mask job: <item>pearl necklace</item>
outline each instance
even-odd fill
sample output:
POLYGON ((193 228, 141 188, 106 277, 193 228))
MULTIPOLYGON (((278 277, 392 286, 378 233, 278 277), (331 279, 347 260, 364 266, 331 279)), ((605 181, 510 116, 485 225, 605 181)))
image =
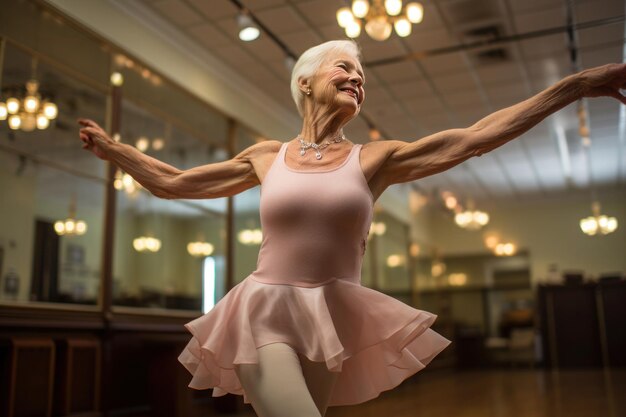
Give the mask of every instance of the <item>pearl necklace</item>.
POLYGON ((323 143, 319 145, 313 142, 307 142, 302 138, 301 134, 298 134, 297 138, 300 142, 300 148, 301 146, 300 155, 304 156, 307 149, 311 148, 315 149, 316 153, 316 159, 319 160, 323 157, 320 151, 328 146, 332 143, 339 143, 346 139, 344 133, 338 133, 331 142, 327 140, 323 143))

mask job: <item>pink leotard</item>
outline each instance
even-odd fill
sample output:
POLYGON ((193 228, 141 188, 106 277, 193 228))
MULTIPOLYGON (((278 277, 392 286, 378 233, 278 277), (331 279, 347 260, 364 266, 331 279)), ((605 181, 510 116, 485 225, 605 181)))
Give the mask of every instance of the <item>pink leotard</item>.
POLYGON ((285 162, 287 143, 283 143, 261 186, 260 213, 263 237, 256 270, 234 287, 206 314, 185 325, 193 336, 178 358, 193 376, 189 386, 196 389, 213 388, 213 397, 229 393, 243 395, 245 403, 249 402, 234 371, 234 364, 258 363, 257 348, 272 343, 285 342, 312 361, 325 362, 329 370, 340 373, 328 405, 346 405, 362 403, 397 385, 426 366, 450 342, 430 328, 436 318, 434 314, 411 307, 396 299, 361 285, 361 266, 373 211, 373 199, 359 163, 360 144, 354 145, 345 161, 336 168, 320 171, 300 171, 288 167, 285 162))

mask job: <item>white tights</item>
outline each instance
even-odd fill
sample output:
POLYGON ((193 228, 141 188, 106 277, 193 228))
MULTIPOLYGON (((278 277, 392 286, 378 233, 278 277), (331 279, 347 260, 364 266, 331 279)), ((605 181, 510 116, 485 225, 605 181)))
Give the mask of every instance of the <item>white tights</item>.
POLYGON ((328 370, 324 362, 312 362, 285 343, 274 343, 258 348, 259 364, 243 364, 235 366, 235 371, 250 402, 259 417, 323 417, 338 374, 328 370))

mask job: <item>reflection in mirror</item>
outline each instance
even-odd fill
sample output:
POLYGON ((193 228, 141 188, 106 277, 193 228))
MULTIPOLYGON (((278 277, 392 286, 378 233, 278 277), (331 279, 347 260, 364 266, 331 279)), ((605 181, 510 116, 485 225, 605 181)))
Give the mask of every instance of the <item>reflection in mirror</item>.
MULTIPOLYGON (((114 254, 113 298, 116 306, 202 311, 207 311, 226 293, 225 276, 226 198, 198 200, 173 199, 167 200, 156 198, 124 172, 117 170, 114 185, 117 190, 117 203, 114 254)), ((191 126, 169 114, 165 116, 142 103, 126 99, 122 103, 121 141, 130 144, 146 154, 182 170, 226 159, 227 154, 219 144, 225 141, 224 121, 217 123, 214 131, 202 131, 202 136, 191 126)), ((144 80, 143 94, 150 94, 156 101, 165 92, 166 84, 150 85, 144 80)), ((173 103, 179 108, 191 110, 195 102, 185 95, 170 97, 180 101, 173 103)), ((124 83, 124 89, 130 89, 129 95, 136 98, 139 92, 131 90, 142 80, 136 80, 135 84, 124 83)), ((203 106, 204 119, 220 119, 216 114, 212 114, 203 106)))
POLYGON ((100 278, 104 182, 95 178, 81 177, 47 165, 36 159, 6 151, 0 151, 0 183, 5 197, 0 202, 0 245, 3 259, 0 260, 0 274, 2 281, 1 299, 15 301, 36 301, 90 304, 97 304, 100 278), (72 228, 70 220, 83 222, 72 228), (54 223, 64 224, 64 230, 54 223))
POLYGON ((210 211, 201 205, 181 200, 164 200, 155 197, 143 190, 133 192, 119 191, 116 219, 114 266, 114 305, 122 306, 175 309, 195 311, 211 307, 224 295, 225 265, 225 217, 222 213, 210 211), (203 300, 203 291, 207 296, 203 300))
POLYGON ((394 297, 408 304, 412 304, 412 282, 411 277, 412 259, 409 252, 410 243, 409 236, 409 225, 385 210, 381 207, 376 206, 368 237, 366 249, 363 260, 361 279, 362 285, 378 290, 394 297))
POLYGON ((100 90, 63 72, 49 58, 31 55, 26 49, 13 42, 6 42, 2 72, 2 102, 14 98, 22 103, 0 123, 0 182, 4 197, 0 202, 0 300, 18 302, 51 302, 96 305, 98 300, 101 265, 104 186, 104 163, 83 151, 77 141, 75 119, 79 114, 101 121, 106 113, 106 95, 104 89, 100 90), (51 113, 45 103, 55 103, 57 115, 51 113), (35 116, 38 108, 50 117, 35 116))
POLYGON ((516 327, 532 327, 534 323, 534 294, 531 284, 528 252, 519 251, 515 256, 504 257, 496 256, 490 253, 472 255, 442 256, 435 252, 434 256, 421 256, 418 262, 418 291, 421 309, 439 312, 442 321, 451 321, 457 328, 470 329, 492 337, 508 337, 510 329, 516 327))

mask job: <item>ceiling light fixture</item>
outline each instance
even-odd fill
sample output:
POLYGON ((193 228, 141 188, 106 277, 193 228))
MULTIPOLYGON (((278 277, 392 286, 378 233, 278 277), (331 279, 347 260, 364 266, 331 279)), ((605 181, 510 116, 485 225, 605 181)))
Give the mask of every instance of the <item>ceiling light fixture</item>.
MULTIPOLYGON (((485 212, 474 210, 474 206, 472 200, 468 201, 468 206, 467 210, 457 212, 454 219, 457 225, 468 230, 478 230, 485 226, 489 221, 489 215, 485 212)), ((460 205, 456 207, 460 209, 460 205)))
POLYGON ((240 30, 239 33, 239 38, 243 41, 252 41, 256 39, 260 36, 260 31, 259 29, 252 19, 249 14, 243 11, 237 16, 237 22, 240 30))
POLYGON ((157 238, 151 237, 141 236, 134 239, 133 242, 133 247, 136 251, 141 252, 150 252, 154 253, 159 251, 161 247, 161 240, 157 238))
POLYGON ((344 29, 347 36, 351 38, 359 37, 362 26, 371 38, 379 41, 383 41, 389 38, 394 28, 398 36, 402 37, 406 37, 410 35, 412 31, 412 24, 419 24, 423 19, 423 6, 417 2, 408 3, 403 9, 403 4, 401 0, 353 0, 351 8, 345 7, 341 8, 337 11, 336 16, 339 25, 344 29))
POLYGON ((589 236, 593 236, 597 234, 606 235, 615 231, 618 226, 618 222, 616 218, 600 214, 600 205, 597 201, 592 204, 592 211, 593 215, 580 220, 580 227, 583 232, 589 236))
POLYGON ((61 236, 79 236, 85 234, 87 230, 87 225, 85 221, 81 220, 76 220, 76 200, 73 196, 69 208, 69 215, 67 219, 63 220, 59 220, 54 223, 54 229, 57 234, 61 236))
POLYGON ((238 238, 239 242, 245 245, 257 245, 261 243, 263 238, 262 232, 260 228, 256 228, 252 229, 245 229, 241 230, 238 234, 238 238))
POLYGON ((203 241, 196 241, 194 242, 189 242, 187 245, 187 250, 190 255, 196 257, 204 257, 208 256, 212 254, 214 250, 214 246, 210 243, 203 241))
POLYGON ((50 125, 50 121, 56 118, 58 114, 58 110, 57 105, 48 99, 44 99, 39 91, 39 83, 36 78, 37 66, 37 60, 33 58, 32 65, 32 73, 31 78, 26 84, 25 89, 25 93, 19 93, 7 99, 5 103, 0 101, 0 120, 8 120, 9 127, 13 130, 20 129, 27 132, 37 129, 42 130, 47 129, 50 125), (21 94, 25 97, 20 98, 21 94))

